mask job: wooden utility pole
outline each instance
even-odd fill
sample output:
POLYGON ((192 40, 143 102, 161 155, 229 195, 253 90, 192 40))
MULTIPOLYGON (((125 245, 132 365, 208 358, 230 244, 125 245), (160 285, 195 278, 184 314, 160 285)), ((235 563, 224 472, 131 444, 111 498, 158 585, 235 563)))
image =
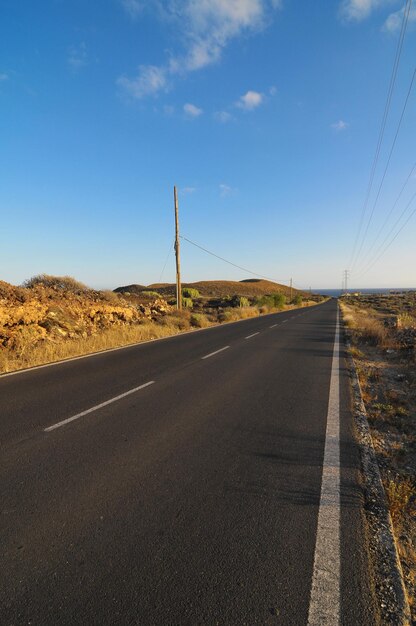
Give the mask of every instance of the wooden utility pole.
POLYGON ((178 310, 182 310, 182 298, 181 287, 180 264, 180 252, 179 229, 178 202, 177 189, 175 185, 174 190, 174 195, 175 217, 175 244, 174 246, 176 258, 176 301, 178 310))
POLYGON ((291 277, 290 282, 290 302, 292 302, 293 286, 293 280, 291 277))

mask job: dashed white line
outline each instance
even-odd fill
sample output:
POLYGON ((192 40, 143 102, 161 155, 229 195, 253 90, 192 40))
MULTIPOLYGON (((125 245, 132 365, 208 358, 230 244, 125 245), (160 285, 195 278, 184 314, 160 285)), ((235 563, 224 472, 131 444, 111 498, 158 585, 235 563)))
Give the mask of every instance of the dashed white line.
POLYGON ((91 408, 80 413, 76 415, 61 421, 55 424, 44 429, 44 432, 48 432, 52 431, 89 414, 106 406, 124 398, 125 397, 130 395, 155 383, 155 381, 150 381, 140 386, 130 390, 113 398, 91 408))
POLYGON ((282 323, 285 323, 290 320, 287 319, 285 320, 283 320, 282 323))
POLYGON ((226 346, 216 351, 202 357, 201 358, 202 360, 207 359, 229 348, 231 346, 226 346))
POLYGON ((259 332, 255 332, 257 333, 254 333, 246 337, 245 338, 245 339, 249 339, 259 334, 259 332))
POLYGON ((274 327, 278 326, 278 324, 274 324, 270 326, 270 328, 274 328, 274 327))
POLYGON ((340 624, 340 453, 340 402, 340 379, 339 313, 337 313, 336 331, 332 363, 326 433, 319 512, 311 593, 309 609, 308 626, 333 626, 340 624))

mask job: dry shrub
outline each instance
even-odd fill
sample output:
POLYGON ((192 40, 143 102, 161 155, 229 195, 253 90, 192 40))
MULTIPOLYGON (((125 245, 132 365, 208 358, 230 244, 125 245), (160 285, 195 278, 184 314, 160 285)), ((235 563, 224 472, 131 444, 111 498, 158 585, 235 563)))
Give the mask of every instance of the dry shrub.
POLYGON ((110 303, 119 303, 121 298, 120 297, 119 293, 109 290, 104 290, 100 291, 100 294, 104 300, 110 303))
POLYGON ((403 479, 397 478, 395 480, 391 479, 384 481, 384 486, 389 508, 393 523, 397 523, 403 515, 408 507, 411 498, 416 495, 415 484, 408 478, 403 479))
POLYGON ((416 328, 416 318, 412 315, 406 312, 407 313, 402 313, 398 316, 397 320, 397 324, 398 328, 404 329, 411 328, 416 328))
POLYGON ((197 313, 195 313, 191 315, 190 321, 191 325, 197 328, 205 328, 211 325, 206 315, 197 313))
POLYGON ((26 288, 33 288, 38 286, 42 286, 54 289, 56 289, 73 293, 83 293, 91 291, 86 285, 69 276, 55 276, 44 274, 39 274, 25 281, 22 285, 26 288))
POLYGON ((387 328, 378 320, 370 317, 362 317, 359 321, 359 331, 363 340, 369 344, 375 346, 385 346, 389 337, 389 333, 387 328))
POLYGON ((257 307, 242 307, 240 308, 229 308, 225 309, 219 313, 218 318, 220 322, 231 322, 250 318, 259 316, 259 311, 257 307))

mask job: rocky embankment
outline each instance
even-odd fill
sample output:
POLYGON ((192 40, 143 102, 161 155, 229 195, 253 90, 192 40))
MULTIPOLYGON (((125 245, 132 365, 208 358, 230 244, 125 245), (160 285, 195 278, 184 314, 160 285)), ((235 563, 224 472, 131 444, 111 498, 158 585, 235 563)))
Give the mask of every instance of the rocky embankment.
POLYGON ((40 283, 29 287, 16 287, 0 280, 0 351, 12 351, 18 354, 32 346, 44 342, 55 343, 70 339, 86 338, 117 326, 130 325, 157 318, 173 310, 164 300, 158 299, 147 304, 127 301, 121 296, 112 292, 102 292, 76 286, 46 286, 40 283))

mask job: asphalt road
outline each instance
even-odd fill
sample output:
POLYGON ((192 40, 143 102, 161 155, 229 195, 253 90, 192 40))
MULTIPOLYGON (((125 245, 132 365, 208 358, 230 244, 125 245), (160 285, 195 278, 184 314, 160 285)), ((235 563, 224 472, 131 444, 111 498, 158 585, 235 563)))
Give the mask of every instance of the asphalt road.
MULTIPOLYGON (((277 624, 307 626, 312 605, 339 604, 339 624, 364 626, 377 623, 365 533, 358 452, 353 436, 348 379, 341 348, 337 382, 331 385, 339 393, 340 463, 339 520, 332 529, 320 528, 317 517, 338 506, 320 499, 326 441, 336 328, 336 301, 315 307, 253 319, 0 378, 1 515, 0 620, 1 625, 154 624, 277 624), (340 593, 325 583, 319 592, 311 591, 314 575, 331 570, 331 557, 339 560, 340 575, 332 578, 340 593), (333 557, 333 539, 325 534, 333 530, 340 557, 333 557), (330 563, 317 563, 318 544, 324 547, 320 558, 330 563)), ((329 480, 337 468, 327 467, 329 480)), ((335 624, 333 616, 320 623, 335 624)))

